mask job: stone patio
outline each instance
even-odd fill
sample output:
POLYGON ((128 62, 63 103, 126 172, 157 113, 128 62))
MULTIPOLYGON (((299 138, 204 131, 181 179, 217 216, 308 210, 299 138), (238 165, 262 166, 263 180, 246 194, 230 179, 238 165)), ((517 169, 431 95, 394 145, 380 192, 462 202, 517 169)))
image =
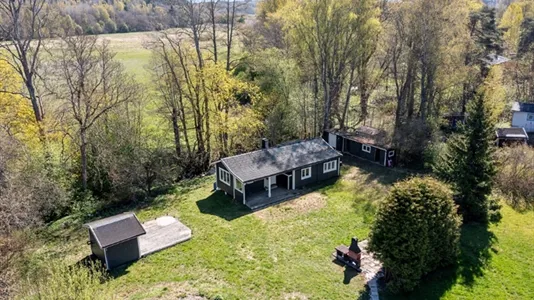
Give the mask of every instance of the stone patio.
POLYGON ((373 254, 367 251, 368 245, 368 240, 364 240, 359 243, 359 245, 362 251, 361 262, 362 275, 365 277, 365 280, 370 290, 370 300, 379 300, 378 287, 378 279, 383 277, 382 266, 381 262, 374 258, 373 254))
POLYGON ((146 232, 146 234, 139 237, 140 255, 142 257, 170 247, 188 240, 191 238, 191 230, 186 226, 173 217, 169 216, 164 216, 154 220, 148 221, 142 224, 146 232))

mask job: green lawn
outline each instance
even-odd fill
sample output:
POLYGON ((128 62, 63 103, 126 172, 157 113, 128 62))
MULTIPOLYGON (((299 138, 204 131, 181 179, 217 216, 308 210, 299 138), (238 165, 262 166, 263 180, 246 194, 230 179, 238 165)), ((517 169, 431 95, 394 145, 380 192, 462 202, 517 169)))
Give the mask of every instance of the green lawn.
MULTIPOLYGON (((142 299, 166 298, 173 299, 180 296, 197 295, 212 299, 219 297, 225 299, 343 299, 366 298, 362 277, 332 262, 331 254, 335 246, 348 243, 351 236, 367 237, 377 204, 386 194, 391 183, 406 175, 363 162, 356 161, 360 168, 344 166, 342 178, 330 186, 318 187, 316 191, 294 201, 253 213, 239 205, 230 203, 230 198, 211 191, 213 176, 177 184, 174 191, 134 209, 142 222, 166 214, 175 216, 192 229, 193 238, 189 241, 147 257, 126 267, 113 272, 113 278, 103 285, 101 289, 109 289, 119 298, 142 299)), ((534 212, 521 214, 505 206, 503 223, 486 230, 478 226, 464 227, 462 235, 462 255, 459 267, 446 269, 429 276, 415 293, 405 296, 380 295, 385 299, 409 298, 414 299, 472 299, 476 298, 509 299, 534 299, 534 260, 534 212)), ((49 226, 42 243, 31 255, 29 264, 35 267, 50 263, 50 259, 61 259, 74 263, 89 254, 89 248, 85 243, 87 234, 75 218, 66 218, 49 226)))

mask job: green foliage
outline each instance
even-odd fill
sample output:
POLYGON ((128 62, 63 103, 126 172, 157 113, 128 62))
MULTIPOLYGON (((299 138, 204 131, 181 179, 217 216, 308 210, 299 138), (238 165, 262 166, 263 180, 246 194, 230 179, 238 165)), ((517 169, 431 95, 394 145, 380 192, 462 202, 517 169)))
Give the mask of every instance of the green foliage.
POLYGON ((524 20, 521 26, 521 35, 518 48, 518 54, 521 56, 525 54, 531 53, 532 46, 534 43, 534 19, 529 18, 524 20))
POLYGON ((393 292, 414 290, 424 275, 440 267, 455 263, 458 252, 461 219, 457 214, 451 191, 447 186, 432 178, 413 178, 406 181, 395 184, 387 199, 381 204, 376 220, 371 230, 369 247, 383 263, 387 273, 392 276, 388 286, 393 292))
POLYGON ((435 165, 434 170, 439 177, 453 185, 458 196, 458 202, 464 217, 464 221, 475 221, 484 223, 488 221, 488 197, 492 191, 493 179, 496 171, 495 167, 493 142, 495 123, 492 111, 485 93, 482 89, 468 107, 468 117, 465 126, 460 134, 452 136, 447 142, 447 147, 435 165))
POLYGON ((496 186, 506 197, 510 205, 519 210, 534 208, 534 179, 534 150, 529 146, 523 145, 512 147, 507 147, 499 149, 497 157, 499 168, 496 177, 496 186))
POLYGON ((475 27, 475 39, 479 47, 480 57, 483 57, 491 53, 501 53, 503 50, 502 32, 498 29, 495 9, 485 6, 482 9, 471 14, 471 22, 475 27))
POLYGON ((56 261, 51 261, 38 275, 33 278, 29 278, 21 288, 22 292, 17 298, 24 299, 54 300, 57 299, 78 299, 82 300, 103 299, 110 299, 111 295, 102 283, 107 279, 102 267, 99 263, 90 263, 88 266, 78 265, 69 266, 62 262, 56 261))

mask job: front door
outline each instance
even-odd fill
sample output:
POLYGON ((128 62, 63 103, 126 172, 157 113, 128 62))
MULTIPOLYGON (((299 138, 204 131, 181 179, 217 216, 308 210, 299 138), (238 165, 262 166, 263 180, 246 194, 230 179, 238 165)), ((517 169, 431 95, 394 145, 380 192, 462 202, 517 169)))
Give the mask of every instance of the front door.
POLYGON ((329 142, 328 140, 329 145, 333 147, 334 148, 338 147, 337 146, 337 135, 330 133, 329 134, 329 142))

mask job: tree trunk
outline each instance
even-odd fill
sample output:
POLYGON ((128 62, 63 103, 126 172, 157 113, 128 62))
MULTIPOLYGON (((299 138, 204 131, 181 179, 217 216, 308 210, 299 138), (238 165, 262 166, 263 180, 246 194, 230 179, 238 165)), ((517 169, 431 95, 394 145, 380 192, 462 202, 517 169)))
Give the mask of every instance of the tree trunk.
POLYGON ((356 67, 352 66, 349 81, 345 102, 343 110, 343 113, 340 122, 340 130, 344 130, 346 126, 345 121, 346 123, 346 118, 348 110, 349 110, 351 94, 351 88, 352 90, 354 76, 355 68, 356 67))
POLYGON ((217 43, 216 24, 215 14, 216 8, 216 3, 215 1, 211 1, 210 6, 211 4, 210 10, 210 14, 212 29, 212 43, 213 45, 214 61, 216 65, 218 62, 218 56, 217 43))
POLYGON ((177 158, 181 157, 181 150, 180 133, 180 129, 178 123, 178 111, 175 106, 172 109, 172 116, 171 116, 173 128, 175 147, 175 149, 177 158))
POLYGON ((226 66, 226 70, 230 72, 231 64, 231 51, 233 39, 233 35, 235 23, 235 15, 236 5, 235 0, 232 1, 232 6, 230 10, 230 1, 228 0, 227 3, 227 49, 226 66))
POLYGON ((81 142, 80 146, 81 166, 81 170, 82 190, 86 192, 88 179, 87 170, 87 150, 86 133, 85 129, 81 129, 80 132, 80 136, 81 142))

